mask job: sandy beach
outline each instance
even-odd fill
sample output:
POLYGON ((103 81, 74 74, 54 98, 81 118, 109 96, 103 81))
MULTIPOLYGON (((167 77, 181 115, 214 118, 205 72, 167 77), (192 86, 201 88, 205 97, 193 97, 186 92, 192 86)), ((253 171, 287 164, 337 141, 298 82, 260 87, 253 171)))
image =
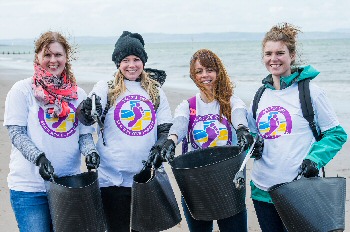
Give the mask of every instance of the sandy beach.
MULTIPOLYGON (((18 80, 28 77, 27 73, 23 73, 23 71, 0 68, 0 120, 1 124, 0 129, 0 200, 0 231, 18 231, 17 224, 10 204, 9 195, 9 191, 6 178, 10 168, 8 167, 11 147, 11 145, 6 128, 2 126, 4 118, 4 107, 6 95, 14 83, 18 80)), ((347 178, 347 192, 349 192, 350 168, 350 160, 347 156, 350 150, 350 144, 348 141, 337 156, 326 166, 327 176, 336 176, 338 175, 347 178)), ((188 91, 182 91, 175 89, 165 88, 164 90, 167 96, 173 113, 176 106, 184 99, 188 98, 194 94, 188 91)), ((247 185, 247 197, 248 221, 249 231, 260 231, 259 227, 250 196, 250 189, 247 185)), ((177 186, 169 165, 165 164, 173 188, 178 202, 180 202, 180 192, 177 186)), ((350 131, 349 120, 348 121, 350 115, 344 114, 338 114, 339 119, 341 124, 349 134, 350 131)), ((178 225, 166 231, 188 231, 187 225, 184 217, 182 215, 182 222, 178 225)), ((349 215, 350 199, 349 194, 347 194, 346 207, 346 226, 347 230, 350 230, 350 222, 349 215)), ((77 83, 88 93, 92 88, 94 83, 77 83)), ((247 167, 247 182, 251 181, 249 175, 252 165, 252 160, 249 160, 247 167)), ((215 224, 214 231, 218 231, 218 228, 215 224)), ((176 153, 180 152, 178 149, 176 153)), ((181 204, 179 204, 180 208, 181 210, 181 204)))

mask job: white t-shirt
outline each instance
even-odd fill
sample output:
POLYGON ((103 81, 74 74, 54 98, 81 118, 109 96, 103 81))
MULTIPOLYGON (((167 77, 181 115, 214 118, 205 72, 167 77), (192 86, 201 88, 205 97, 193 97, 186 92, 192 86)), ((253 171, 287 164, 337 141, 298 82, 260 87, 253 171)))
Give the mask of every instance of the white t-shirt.
MULTIPOLYGON (((224 116, 221 123, 219 119, 220 111, 220 107, 219 103, 215 100, 209 103, 204 103, 200 97, 200 93, 196 93, 196 117, 193 124, 192 133, 189 134, 192 138, 190 141, 192 146, 189 146, 189 150, 232 144, 233 145, 237 144, 237 138, 235 130, 224 116)), ((247 124, 246 118, 239 118, 235 117, 234 113, 236 109, 243 109, 246 113, 246 107, 244 103, 241 99, 234 95, 231 97, 231 101, 232 113, 231 118, 232 124, 236 126, 240 124, 247 124)), ((189 104, 187 100, 184 100, 175 110, 174 117, 183 117, 190 121, 190 115, 189 104)), ((184 125, 187 132, 188 125, 184 125)), ((179 141, 183 139, 183 138, 178 137, 179 141)))
MULTIPOLYGON (((157 140, 157 126, 166 123, 172 123, 171 111, 166 97, 162 89, 159 89, 160 99, 160 105, 156 112, 148 94, 141 86, 139 82, 125 80, 126 92, 118 97, 114 106, 110 107, 104 122, 104 138, 107 145, 103 145, 102 137, 100 132, 97 144, 97 149, 100 155, 99 178, 100 187, 117 186, 131 187, 133 182, 133 176, 141 170, 143 166, 142 160, 147 160, 150 150, 157 140)), ((107 101, 108 85, 106 81, 100 81, 94 87, 90 94, 94 93, 101 97, 101 103, 104 109, 107 101)))
MULTIPOLYGON (((252 180, 257 187, 265 191, 270 187, 276 184, 292 181, 297 175, 298 170, 303 160, 307 155, 315 139, 307 121, 303 116, 299 98, 298 84, 296 83, 287 88, 282 90, 272 90, 268 88, 265 90, 259 102, 256 117, 256 123, 252 116, 252 103, 248 115, 249 126, 252 132, 259 132, 264 139, 264 148, 262 158, 254 161, 252 173, 252 180)), ((310 82, 310 92, 315 115, 315 121, 321 131, 324 131, 339 125, 337 117, 326 97, 324 91, 310 82)))
MULTIPOLYGON (((50 118, 38 104, 34 96, 31 84, 33 78, 29 78, 16 82, 7 95, 5 106, 4 121, 3 126, 10 125, 26 126, 28 135, 39 150, 43 151, 54 167, 54 174, 61 176, 71 175, 80 173, 81 155, 79 148, 79 135, 93 132, 95 128, 82 125, 75 116, 75 111, 80 102, 86 98, 86 93, 80 88, 78 88, 78 100, 69 101, 69 107, 71 108, 71 112, 67 117, 62 120, 57 118, 50 118)), ((42 192, 46 191, 44 182, 39 173, 39 168, 32 163, 25 159, 21 152, 12 145, 10 160, 10 172, 7 179, 9 188, 16 191, 35 192, 42 192)))

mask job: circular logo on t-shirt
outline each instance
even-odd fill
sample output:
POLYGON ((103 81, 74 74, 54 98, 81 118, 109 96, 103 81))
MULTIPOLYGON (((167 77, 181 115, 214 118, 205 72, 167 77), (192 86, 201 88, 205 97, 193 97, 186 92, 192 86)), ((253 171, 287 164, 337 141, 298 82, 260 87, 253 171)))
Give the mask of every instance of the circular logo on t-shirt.
POLYGON ((150 132, 154 128, 155 124, 155 112, 154 107, 151 101, 142 96, 138 95, 128 95, 121 100, 116 106, 114 113, 114 119, 117 126, 122 132, 130 136, 142 136, 150 132))
POLYGON ((274 139, 279 137, 284 134, 290 134, 292 129, 292 122, 290 113, 284 108, 280 106, 270 106, 261 111, 258 116, 256 122, 260 132, 261 136, 265 139, 274 139))
POLYGON ((78 119, 75 117, 75 113, 76 109, 73 104, 69 103, 68 102, 68 106, 72 109, 68 115, 64 117, 56 118, 52 117, 48 114, 44 112, 44 111, 40 106, 38 113, 39 122, 42 127, 46 133, 47 133, 53 137, 58 138, 65 138, 70 136, 75 133, 76 129, 78 125, 78 119))
POLYGON ((230 145, 232 141, 232 135, 231 128, 227 120, 224 117, 220 123, 219 119, 219 115, 208 114, 203 116, 197 115, 192 125, 191 139, 190 139, 192 147, 196 149, 200 147, 203 148, 218 146, 226 145, 230 145))

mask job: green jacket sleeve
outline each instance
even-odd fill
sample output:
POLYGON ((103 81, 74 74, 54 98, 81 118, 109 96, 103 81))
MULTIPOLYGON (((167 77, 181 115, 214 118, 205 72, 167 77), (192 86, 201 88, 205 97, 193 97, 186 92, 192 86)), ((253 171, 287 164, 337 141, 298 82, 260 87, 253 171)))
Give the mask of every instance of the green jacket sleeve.
POLYGON ((314 143, 305 159, 309 159, 313 161, 318 164, 319 169, 323 167, 339 152, 343 145, 347 140, 347 135, 344 129, 339 125, 337 126, 332 128, 322 133, 322 139, 319 141, 314 143))

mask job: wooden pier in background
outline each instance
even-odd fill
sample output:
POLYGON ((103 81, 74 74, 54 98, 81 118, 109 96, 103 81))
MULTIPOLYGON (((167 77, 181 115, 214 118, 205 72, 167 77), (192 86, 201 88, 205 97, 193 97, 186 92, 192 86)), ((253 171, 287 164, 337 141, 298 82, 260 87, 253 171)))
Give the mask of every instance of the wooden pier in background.
POLYGON ((30 52, 21 52, 11 51, 13 52, 7 51, 4 51, 0 52, 0 54, 5 55, 15 55, 26 54, 30 54, 30 52))

